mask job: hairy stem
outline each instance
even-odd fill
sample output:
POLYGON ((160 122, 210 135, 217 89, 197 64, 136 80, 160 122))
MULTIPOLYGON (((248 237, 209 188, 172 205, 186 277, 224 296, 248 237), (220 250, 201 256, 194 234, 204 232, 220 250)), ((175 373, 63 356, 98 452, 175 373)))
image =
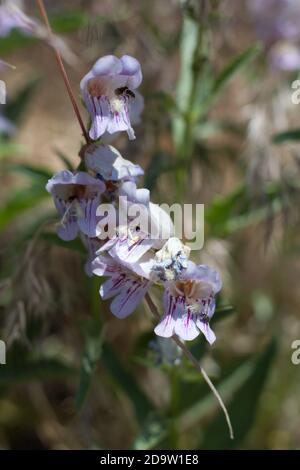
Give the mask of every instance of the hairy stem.
MULTIPOLYGON (((223 401, 220 395, 212 382, 206 372, 184 343, 181 341, 177 335, 173 335, 172 339, 183 352, 185 356, 189 359, 194 366, 200 373, 203 377, 206 382, 219 403, 222 410, 223 410, 229 431, 230 438, 234 439, 233 427, 232 426, 229 414, 223 401)), ((156 306, 147 292, 145 299, 148 305, 150 310, 155 317, 160 320, 161 317, 156 306)))
MULTIPOLYGON (((55 55, 57 62, 59 68, 63 78, 67 91, 75 113, 82 131, 82 133, 87 143, 89 143, 90 139, 82 119, 80 113, 72 88, 59 51, 55 48, 55 55)), ((47 13, 43 0, 36 0, 40 13, 49 32, 49 34, 53 34, 47 13)))

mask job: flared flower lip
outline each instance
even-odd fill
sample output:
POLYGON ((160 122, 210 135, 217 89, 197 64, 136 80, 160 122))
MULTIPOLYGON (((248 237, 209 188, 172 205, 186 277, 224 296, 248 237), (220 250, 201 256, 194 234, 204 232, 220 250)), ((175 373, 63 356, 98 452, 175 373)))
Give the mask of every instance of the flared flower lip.
POLYGON ((115 87, 126 86, 132 90, 138 88, 142 81, 142 75, 140 63, 133 57, 128 55, 124 55, 120 58, 113 55, 108 55, 98 59, 91 69, 83 78, 80 83, 80 87, 82 91, 86 91, 87 84, 90 79, 100 77, 106 77, 111 79, 119 77, 120 81, 115 87))
POLYGON ((7 37, 13 29, 20 29, 24 33, 30 35, 34 34, 34 30, 38 24, 35 20, 29 17, 12 1, 8 1, 3 3, 0 7, 0 37, 7 37))
POLYGON ((100 180, 84 172, 79 172, 73 173, 68 170, 63 170, 63 171, 56 173, 48 182, 46 186, 47 191, 54 196, 56 195, 57 186, 62 185, 77 185, 92 186, 96 186, 99 193, 105 192, 105 184, 100 180))
POLYGON ((135 134, 130 120, 131 116, 130 109, 134 107, 135 99, 135 95, 133 91, 141 84, 142 79, 142 75, 140 63, 134 57, 127 55, 122 56, 120 59, 113 55, 109 55, 99 58, 91 69, 83 78, 80 83, 81 93, 88 111, 92 119, 91 126, 89 130, 90 138, 95 141, 105 134, 111 135, 120 132, 126 131, 130 140, 135 139, 135 134))
MULTIPOLYGON (((92 272, 99 276, 104 276, 108 278, 100 287, 100 294, 103 299, 113 298, 110 308, 111 312, 118 318, 125 318, 133 312, 139 304, 150 287, 151 281, 147 277, 142 268, 142 263, 131 264, 116 262, 113 258, 101 256, 98 256, 91 264, 92 272)), ((143 261, 147 265, 147 258, 143 261)))
POLYGON ((164 307, 164 314, 161 320, 154 330, 158 336, 166 337, 170 337, 175 334, 184 340, 193 340, 202 332, 210 344, 214 342, 216 338, 214 333, 209 326, 209 321, 213 316, 215 309, 215 294, 221 289, 222 285, 221 279, 219 273, 215 270, 206 265, 197 265, 189 260, 187 268, 182 273, 180 277, 181 281, 176 280, 169 282, 165 282, 164 307), (175 289, 178 282, 183 282, 183 289, 175 289), (184 288, 188 289, 186 294, 184 288), (200 281, 198 285, 196 281, 200 281))
POLYGON ((196 265, 193 261, 188 261, 187 268, 183 270, 180 279, 188 281, 201 281, 211 286, 214 295, 220 291, 222 287, 222 282, 221 277, 218 271, 206 265, 196 265))
POLYGON ((120 153, 112 145, 96 145, 95 147, 87 150, 84 157, 87 167, 91 170, 101 175, 106 181, 121 181, 122 179, 135 178, 144 174, 143 168, 122 157, 120 153))
POLYGON ((155 327, 154 332, 159 336, 167 338, 171 337, 175 334, 185 341, 189 341, 194 339, 202 332, 210 344, 214 342, 216 338, 214 333, 209 326, 209 320, 213 315, 215 308, 215 299, 210 299, 208 306, 209 313, 207 317, 207 320, 202 318, 201 315, 194 314, 191 308, 186 302, 184 297, 175 297, 166 289, 164 296, 164 314, 157 326, 155 327))

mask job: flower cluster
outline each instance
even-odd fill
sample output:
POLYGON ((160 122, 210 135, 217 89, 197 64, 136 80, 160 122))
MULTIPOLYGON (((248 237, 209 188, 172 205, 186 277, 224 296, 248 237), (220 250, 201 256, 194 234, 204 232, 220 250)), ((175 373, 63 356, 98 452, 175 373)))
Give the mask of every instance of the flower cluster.
MULTIPOLYGON (((77 62, 77 58, 68 46, 64 40, 57 35, 49 32, 47 28, 45 27, 37 20, 28 16, 24 11, 23 6, 23 1, 19 0, 2 0, 0 7, 0 37, 8 37, 13 30, 18 30, 25 36, 36 38, 43 41, 48 45, 58 51, 63 58, 71 65, 75 65, 77 62)), ((0 66, 6 63, 0 60, 0 61, 0 66)))
POLYGON ((300 28, 299 24, 300 18, 299 0, 247 0, 247 5, 254 22, 257 35, 264 43, 266 47, 271 65, 281 70, 289 71, 298 70, 300 66, 300 54, 299 50, 300 32, 300 28))
POLYGON ((136 90, 142 82, 142 74, 139 62, 133 57, 126 55, 120 58, 110 55, 99 59, 81 81, 81 92, 91 119, 89 134, 91 140, 82 149, 80 153, 82 159, 80 170, 73 172, 65 170, 58 173, 49 180, 46 189, 53 196, 60 218, 57 233, 65 241, 80 236, 88 252, 86 267, 87 274, 106 278, 100 286, 100 296, 104 299, 111 299, 110 310, 117 318, 125 318, 135 310, 153 285, 159 285, 163 293, 164 312, 154 331, 159 336, 168 338, 176 335, 184 340, 193 340, 202 332, 210 344, 214 342, 215 336, 209 324, 215 310, 215 295, 221 290, 221 280, 217 271, 205 265, 197 265, 189 260, 190 249, 176 237, 171 217, 157 205, 151 202, 148 189, 137 187, 138 179, 144 173, 141 167, 123 158, 113 146, 103 144, 103 135, 126 131, 130 139, 136 138, 131 124, 138 119, 142 106, 142 98, 136 90), (103 209, 109 205, 116 209, 113 216, 103 209), (132 215, 138 209, 139 217, 132 215))

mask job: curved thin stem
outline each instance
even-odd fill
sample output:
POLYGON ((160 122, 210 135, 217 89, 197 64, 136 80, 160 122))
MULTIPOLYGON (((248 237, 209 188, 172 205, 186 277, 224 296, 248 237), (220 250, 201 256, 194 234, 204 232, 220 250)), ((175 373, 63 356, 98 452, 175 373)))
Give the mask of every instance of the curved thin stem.
MULTIPOLYGON (((191 361, 194 366, 202 375, 212 392, 216 398, 220 406, 224 413, 227 424, 229 431, 230 438, 234 440, 234 434, 232 425, 229 414, 225 405, 219 393, 209 377, 206 372, 184 343, 181 341, 177 335, 173 335, 172 339, 183 352, 186 357, 191 361)), ((161 317, 156 306, 147 292, 145 299, 148 305, 150 310, 155 317, 160 320, 161 317)))
MULTIPOLYGON (((82 131, 82 133, 87 143, 89 143, 90 139, 82 119, 72 88, 59 51, 55 48, 55 56, 65 84, 67 91, 75 113, 82 131)), ((52 30, 47 13, 43 0, 36 0, 38 8, 46 26, 46 27, 50 34, 52 34, 52 30)))

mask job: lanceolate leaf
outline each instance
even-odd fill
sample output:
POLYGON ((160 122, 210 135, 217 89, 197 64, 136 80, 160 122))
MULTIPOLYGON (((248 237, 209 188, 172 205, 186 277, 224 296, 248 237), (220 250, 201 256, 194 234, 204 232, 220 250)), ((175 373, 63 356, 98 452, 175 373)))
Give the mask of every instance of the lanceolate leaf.
POLYGON ((40 78, 35 78, 26 83, 23 88, 19 90, 15 98, 9 101, 5 106, 5 116, 13 122, 19 124, 20 120, 24 115, 27 106, 40 81, 40 78))
POLYGON ((74 166, 67 156, 62 152, 58 149, 55 149, 56 153, 58 157, 62 162, 67 169, 71 171, 74 171, 74 166))
MULTIPOLYGON (((183 114, 187 111, 187 107, 189 104, 191 92, 193 84, 193 61, 194 53, 198 43, 199 26, 195 20, 186 15, 183 25, 180 48, 181 68, 180 76, 178 82, 176 102, 179 110, 183 114)), ((173 136, 175 144, 177 148, 182 144, 184 136, 185 125, 183 116, 176 112, 173 123, 173 136)))
POLYGON ((272 139, 273 143, 278 144, 282 144, 295 141, 297 142, 300 141, 300 129, 293 129, 275 134, 272 139))
POLYGON ((96 368, 101 356, 104 338, 104 332, 100 316, 91 319, 87 329, 85 348, 81 359, 80 380, 79 386, 75 400, 75 405, 78 412, 83 405, 88 393, 96 368))
MULTIPOLYGON (((50 23, 54 31, 58 33, 66 33, 70 32, 75 31, 80 28, 84 27, 88 24, 89 18, 87 14, 82 11, 71 10, 63 12, 56 15, 50 15, 50 23)), ((28 36, 24 36, 22 33, 17 30, 13 30, 7 38, 1 38, 0 47, 0 54, 6 54, 11 52, 22 47, 29 46, 35 43, 37 40, 28 36)))
POLYGON ((251 428, 256 416, 256 412, 265 383, 268 377, 268 373, 275 357, 276 353, 276 342, 274 338, 268 345, 263 353, 255 362, 252 373, 239 389, 234 394, 228 407, 228 411, 232 421, 235 432, 235 440, 230 440, 224 423, 223 416, 219 413, 218 415, 205 430, 205 437, 201 448, 208 449, 218 449, 239 448, 240 443, 242 442, 251 428))
POLYGON ((222 90, 228 83, 238 72, 252 61, 260 53, 262 49, 260 45, 255 45, 250 47, 235 57, 233 59, 221 72, 217 77, 213 84, 212 93, 213 95, 218 92, 222 90))
POLYGON ((282 192, 281 187, 278 185, 269 184, 264 189, 264 198, 260 204, 252 205, 251 196, 248 192, 246 186, 239 186, 230 193, 222 197, 218 196, 215 199, 205 212, 205 219, 211 235, 216 236, 227 236, 247 227, 254 224, 262 222, 266 220, 283 209, 285 202, 282 192))
POLYGON ((24 188, 13 193, 5 203, 4 207, 0 208, 0 229, 4 228, 16 218, 22 215, 25 211, 33 209, 37 205, 41 203, 42 201, 48 197, 48 194, 43 186, 41 187, 38 185, 34 185, 29 187, 24 188))
MULTIPOLYGON (((34 166, 29 164, 16 163, 14 164, 10 164, 6 166, 7 171, 17 172, 28 177, 33 180, 37 180, 41 185, 46 184, 48 180, 52 177, 52 172, 46 168, 34 166)), ((46 192, 45 188, 44 189, 46 192)))
POLYGON ((141 389, 132 376, 124 367, 118 359, 116 355, 108 345, 105 345, 103 349, 102 361, 106 368, 108 373, 112 376, 123 392, 127 395, 131 402, 132 406, 135 411, 138 422, 142 426, 149 415, 153 411, 153 407, 150 401, 141 389))
POLYGON ((0 385, 10 385, 19 382, 27 382, 33 380, 45 380, 53 378, 72 376, 75 372, 73 368, 57 359, 47 358, 37 358, 15 364, 15 363, 12 364, 8 359, 6 364, 0 367, 0 385))

